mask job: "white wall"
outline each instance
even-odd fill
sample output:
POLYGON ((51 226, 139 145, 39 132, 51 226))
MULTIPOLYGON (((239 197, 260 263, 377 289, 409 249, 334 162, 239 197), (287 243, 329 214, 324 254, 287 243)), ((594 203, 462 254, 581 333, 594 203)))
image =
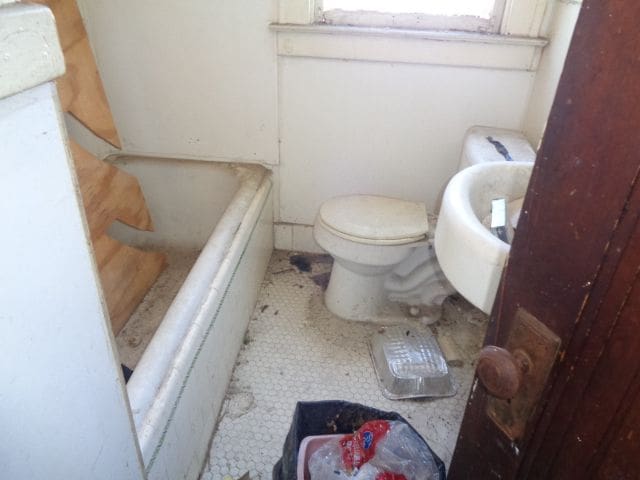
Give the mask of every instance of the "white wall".
POLYGON ((332 196, 351 193, 376 193, 426 202, 429 210, 435 211, 444 186, 457 167, 463 135, 468 127, 477 124, 519 129, 521 125, 534 75, 530 72, 352 61, 343 61, 282 57, 280 84, 281 118, 280 219, 285 222, 311 224, 321 202, 332 196))
POLYGON ((121 373, 113 347, 111 329, 107 319, 73 173, 65 142, 54 84, 50 82, 0 101, 0 142, 2 146, 0 184, 0 213, 4 232, 0 254, 0 414, 0 477, 14 480, 85 479, 143 479, 144 475, 121 373))
POLYGON ((167 156, 200 157, 211 159, 275 163, 278 156, 277 127, 277 68, 275 60, 275 38, 267 27, 275 16, 275 7, 271 1, 243 0, 191 0, 184 2, 168 0, 109 0, 78 0, 80 6, 122 142, 124 150, 130 153, 156 153, 167 156))
MULTIPOLYGON (((541 79, 536 85, 535 101, 541 107, 527 109, 536 73, 524 69, 486 68, 277 56, 276 34, 267 27, 277 16, 275 1, 240 0, 175 2, 171 1, 79 0, 126 152, 222 160, 258 162, 276 165, 275 217, 277 221, 310 226, 320 203, 331 195, 360 192, 394 195, 425 201, 430 211, 436 211, 442 190, 457 167, 463 134, 468 127, 478 124, 517 129, 527 128, 532 139, 539 137, 540 123, 546 119, 544 103, 553 82, 541 79)), ((290 230, 279 237, 278 246, 292 248, 295 243, 290 230)), ((548 78, 557 75, 557 60, 549 61, 548 78)), ((295 248, 309 247, 310 231, 306 228, 303 242, 295 248)))
POLYGON ((553 101, 580 9, 582 2, 574 0, 555 0, 547 29, 550 42, 543 52, 524 122, 523 128, 532 146, 537 147, 542 138, 546 124, 553 101))

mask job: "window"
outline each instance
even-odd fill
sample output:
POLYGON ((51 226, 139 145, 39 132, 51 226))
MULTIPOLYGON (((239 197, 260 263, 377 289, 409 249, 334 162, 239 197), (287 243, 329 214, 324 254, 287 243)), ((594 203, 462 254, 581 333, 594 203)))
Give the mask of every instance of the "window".
POLYGON ((277 48, 279 56, 463 66, 511 70, 536 71, 542 50, 547 43, 540 35, 556 0, 278 0, 278 21, 270 26, 277 34, 277 48))
POLYGON ((499 32, 505 0, 320 0, 316 0, 316 22, 340 25, 347 25, 446 30, 458 30, 488 32, 499 32))

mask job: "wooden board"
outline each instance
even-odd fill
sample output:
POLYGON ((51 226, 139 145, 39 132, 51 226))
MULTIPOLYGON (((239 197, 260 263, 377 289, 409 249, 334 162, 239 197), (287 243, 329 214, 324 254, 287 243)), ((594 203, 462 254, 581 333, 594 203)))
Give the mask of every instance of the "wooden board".
POLYGON ((114 333, 118 333, 126 323, 130 316, 166 265, 166 257, 163 253, 143 251, 126 245, 108 236, 106 232, 113 221, 118 220, 138 229, 151 231, 153 226, 140 186, 134 177, 113 166, 99 160, 71 140, 70 145, 76 169, 80 189, 88 223, 96 261, 114 333))
POLYGON ((66 69, 65 75, 58 79, 57 86, 63 110, 71 114, 96 135, 120 149, 121 144, 94 57, 80 13, 75 0, 36 0, 36 2, 49 6, 54 14, 65 59, 66 69))
POLYGON ((91 234, 93 239, 104 233, 116 218, 130 226, 141 230, 152 231, 153 227, 152 221, 146 205, 142 191, 136 178, 112 165, 99 160, 76 143, 71 141, 71 150, 83 198, 84 205, 91 234))
MULTIPOLYGON (((153 225, 139 184, 136 178, 100 160, 71 141, 71 149, 100 278, 114 333, 118 333, 166 265, 166 256, 160 253, 146 252, 121 243, 106 234, 108 228, 116 219, 141 230, 153 230, 153 225)), ((35 0, 50 7, 54 14, 65 59, 66 73, 56 82, 62 109, 72 115, 99 137, 119 148, 120 142, 95 60, 79 10, 75 0, 35 0)))
POLYGON ((93 241, 93 245, 101 282, 111 321, 113 331, 116 335, 124 326, 133 312, 166 266, 166 257, 163 253, 143 251, 126 245, 113 239, 104 233, 93 241))

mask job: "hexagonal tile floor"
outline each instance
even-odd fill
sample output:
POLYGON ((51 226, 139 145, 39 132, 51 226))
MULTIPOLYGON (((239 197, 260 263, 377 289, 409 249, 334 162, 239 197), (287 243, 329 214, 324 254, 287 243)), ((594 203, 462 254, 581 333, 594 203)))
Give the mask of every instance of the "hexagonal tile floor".
POLYGON ((331 266, 331 257, 314 255, 293 256, 291 252, 275 251, 271 261, 232 378, 211 445, 210 454, 201 476, 201 480, 221 479, 228 475, 236 479, 248 471, 253 479, 270 479, 272 468, 280 456, 296 402, 333 399, 346 400, 400 413, 418 430, 447 465, 450 461, 473 375, 475 359, 481 346, 486 326, 486 317, 462 300, 447 300, 441 320, 428 327, 409 317, 400 320, 431 329, 437 336, 448 336, 458 354, 457 367, 450 368, 458 394, 448 398, 421 400, 388 400, 381 394, 368 352, 367 339, 380 326, 342 320, 329 313, 323 303, 322 296, 331 266))

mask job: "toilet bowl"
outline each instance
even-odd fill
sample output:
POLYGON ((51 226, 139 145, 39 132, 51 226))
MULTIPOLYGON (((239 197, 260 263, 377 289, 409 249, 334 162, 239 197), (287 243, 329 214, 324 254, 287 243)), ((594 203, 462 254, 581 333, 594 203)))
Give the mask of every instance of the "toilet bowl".
MULTIPOLYGON (((426 207, 423 203, 375 195, 347 195, 330 199, 321 205, 313 229, 315 241, 335 259, 325 297, 325 303, 328 309, 341 318, 363 321, 384 321, 386 310, 392 300, 409 305, 431 307, 441 305, 442 301, 456 290, 439 265, 430 233, 426 207)), ((532 163, 536 154, 519 132, 483 127, 472 127, 467 133, 460 162, 461 171, 478 164, 490 162, 513 163, 520 161, 532 163)), ((487 299, 485 295, 480 303, 476 297, 468 298, 484 311, 493 303, 493 298, 487 299)), ((447 222, 456 222, 455 215, 447 211, 447 222)), ((509 182, 509 175, 501 177, 509 182)), ((455 271, 464 272, 463 266, 455 271)), ((447 261, 453 257, 448 252, 447 261)), ((495 295, 493 288, 487 290, 495 295)), ((482 277, 475 277, 481 283, 482 277)))
POLYGON ((420 245, 426 245, 428 226, 425 204, 386 197, 369 195, 353 195, 332 198, 321 206, 314 225, 314 237, 319 246, 331 254, 334 259, 330 280, 325 293, 325 304, 334 314, 347 319, 370 321, 376 319, 387 301, 385 293, 385 280, 388 273, 405 259, 420 245))

